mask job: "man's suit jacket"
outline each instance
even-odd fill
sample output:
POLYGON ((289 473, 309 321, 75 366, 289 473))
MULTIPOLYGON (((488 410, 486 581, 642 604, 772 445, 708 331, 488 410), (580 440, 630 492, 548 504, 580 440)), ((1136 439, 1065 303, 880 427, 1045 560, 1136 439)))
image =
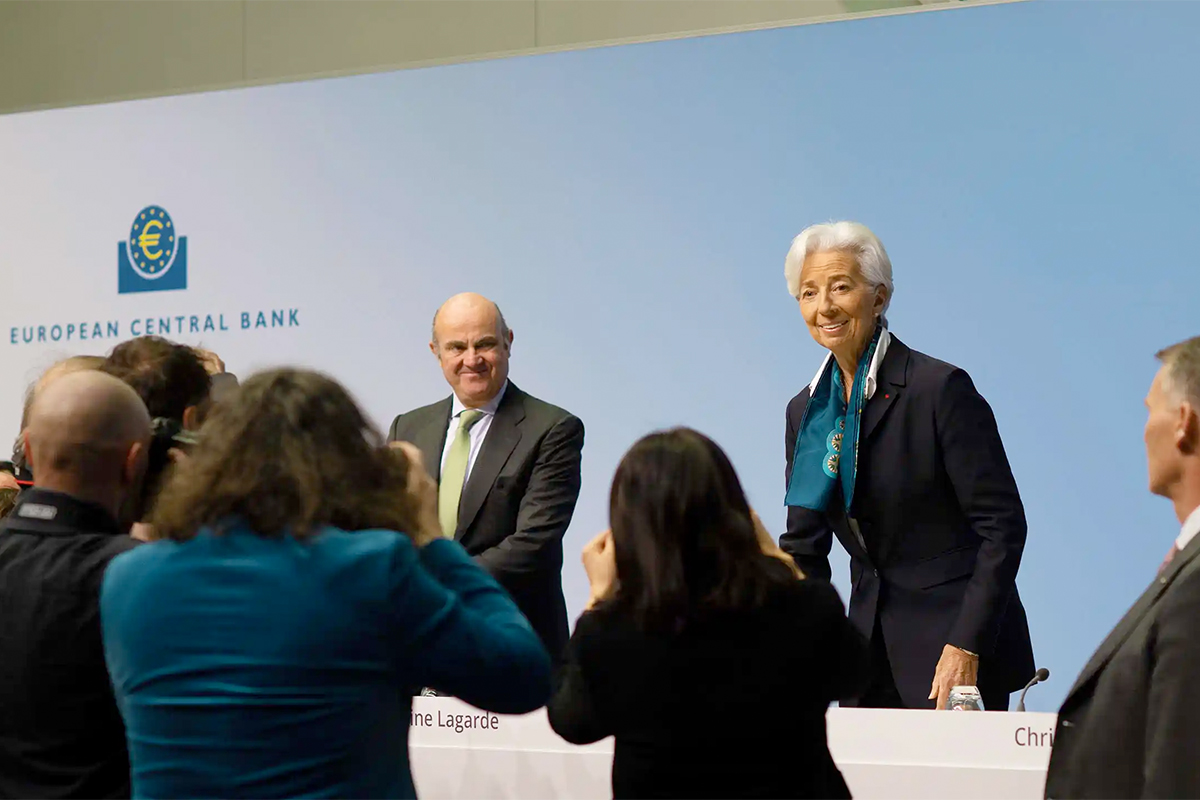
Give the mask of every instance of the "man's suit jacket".
POLYGON ((1060 708, 1047 777, 1046 796, 1053 798, 1200 798, 1200 537, 1196 537, 1177 555, 1124 616, 1087 663, 1060 708))
MULTIPOLYGON (((779 542, 808 576, 830 578, 828 556, 834 534, 851 557, 852 589, 848 615, 864 635, 871 638, 878 615, 896 687, 907 708, 933 707, 928 694, 942 648, 948 643, 981 655, 978 683, 983 692, 1012 692, 1022 687, 1035 672, 1026 615, 1014 585, 1026 537, 1026 521, 1018 491, 990 408, 965 371, 908 348, 893 336, 876 377, 876 391, 863 410, 853 504, 849 517, 839 488, 824 513, 789 506, 787 530, 779 542)), ((785 441, 788 477, 809 389, 805 388, 788 405, 785 441)))
MULTIPOLYGON (((566 609, 561 582, 563 555, 562 540, 571 520, 580 489, 584 427, 580 420, 566 411, 524 393, 510 381, 463 489, 455 539, 508 591, 556 660, 560 657, 569 635, 566 609)), ((440 465, 452 408, 451 397, 398 416, 391 425, 389 441, 409 441, 423 452, 430 475, 440 481, 440 465)))

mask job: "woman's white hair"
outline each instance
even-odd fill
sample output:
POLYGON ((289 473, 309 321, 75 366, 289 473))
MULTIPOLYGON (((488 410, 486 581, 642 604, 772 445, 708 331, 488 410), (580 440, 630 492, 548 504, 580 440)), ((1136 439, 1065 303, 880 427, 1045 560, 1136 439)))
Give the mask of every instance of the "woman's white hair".
POLYGON ((886 288, 886 299, 880 319, 887 326, 886 315, 893 293, 892 265, 883 245, 870 229, 860 223, 849 221, 839 221, 810 226, 797 235, 793 241, 785 260, 785 276, 789 291, 797 299, 800 293, 800 279, 803 263, 808 256, 819 252, 840 251, 849 253, 854 257, 863 276, 873 287, 882 286, 886 288))

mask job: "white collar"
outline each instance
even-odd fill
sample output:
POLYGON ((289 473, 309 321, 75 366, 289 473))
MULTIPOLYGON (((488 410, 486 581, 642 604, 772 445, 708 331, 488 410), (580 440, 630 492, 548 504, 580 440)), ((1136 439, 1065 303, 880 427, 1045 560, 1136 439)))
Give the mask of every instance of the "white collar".
MULTIPOLYGON (((508 388, 509 383, 507 379, 501 389, 493 399, 484 406, 477 409, 479 411, 488 416, 494 416, 508 388)), ((457 418, 466 408, 456 394, 452 394, 452 410, 451 419, 457 418)))
POLYGON ((1183 523, 1180 533, 1176 540, 1176 546, 1178 550, 1182 551, 1200 531, 1200 507, 1196 507, 1190 514, 1183 523))
MULTIPOLYGON (((877 373, 889 346, 890 340, 890 334, 886 327, 883 327, 867 373, 865 389, 865 399, 870 399, 875 392, 877 383, 877 373)), ((818 383, 834 355, 829 351, 809 386, 811 396, 816 389, 818 383)))

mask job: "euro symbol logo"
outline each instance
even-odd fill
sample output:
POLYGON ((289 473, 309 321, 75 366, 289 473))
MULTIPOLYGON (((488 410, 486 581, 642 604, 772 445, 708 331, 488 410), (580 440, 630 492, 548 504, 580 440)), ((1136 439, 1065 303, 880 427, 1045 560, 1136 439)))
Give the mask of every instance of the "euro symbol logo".
POLYGON ((118 292, 122 294, 135 292, 181 290, 187 289, 187 237, 179 235, 168 212, 160 205, 149 205, 140 210, 134 218, 127 237, 119 244, 118 263, 118 292))
POLYGON ((160 233, 152 233, 151 229, 161 230, 163 226, 161 222, 157 220, 150 220, 144 227, 143 231, 138 238, 138 244, 147 258, 153 260, 157 260, 163 255, 161 250, 153 250, 149 249, 159 245, 160 233))

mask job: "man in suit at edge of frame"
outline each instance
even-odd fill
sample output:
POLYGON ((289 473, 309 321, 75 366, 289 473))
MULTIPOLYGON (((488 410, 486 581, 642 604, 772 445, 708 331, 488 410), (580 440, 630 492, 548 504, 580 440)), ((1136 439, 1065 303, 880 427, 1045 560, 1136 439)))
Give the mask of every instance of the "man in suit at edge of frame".
POLYGON ((1146 398, 1148 413, 1144 434, 1151 492, 1171 500, 1182 527, 1151 584, 1103 642, 1083 670, 1059 710, 1045 793, 1047 798, 1106 797, 1200 798, 1200 760, 1195 751, 1200 738, 1200 570, 1200 427, 1200 336, 1164 349, 1156 355, 1162 363, 1146 398))

